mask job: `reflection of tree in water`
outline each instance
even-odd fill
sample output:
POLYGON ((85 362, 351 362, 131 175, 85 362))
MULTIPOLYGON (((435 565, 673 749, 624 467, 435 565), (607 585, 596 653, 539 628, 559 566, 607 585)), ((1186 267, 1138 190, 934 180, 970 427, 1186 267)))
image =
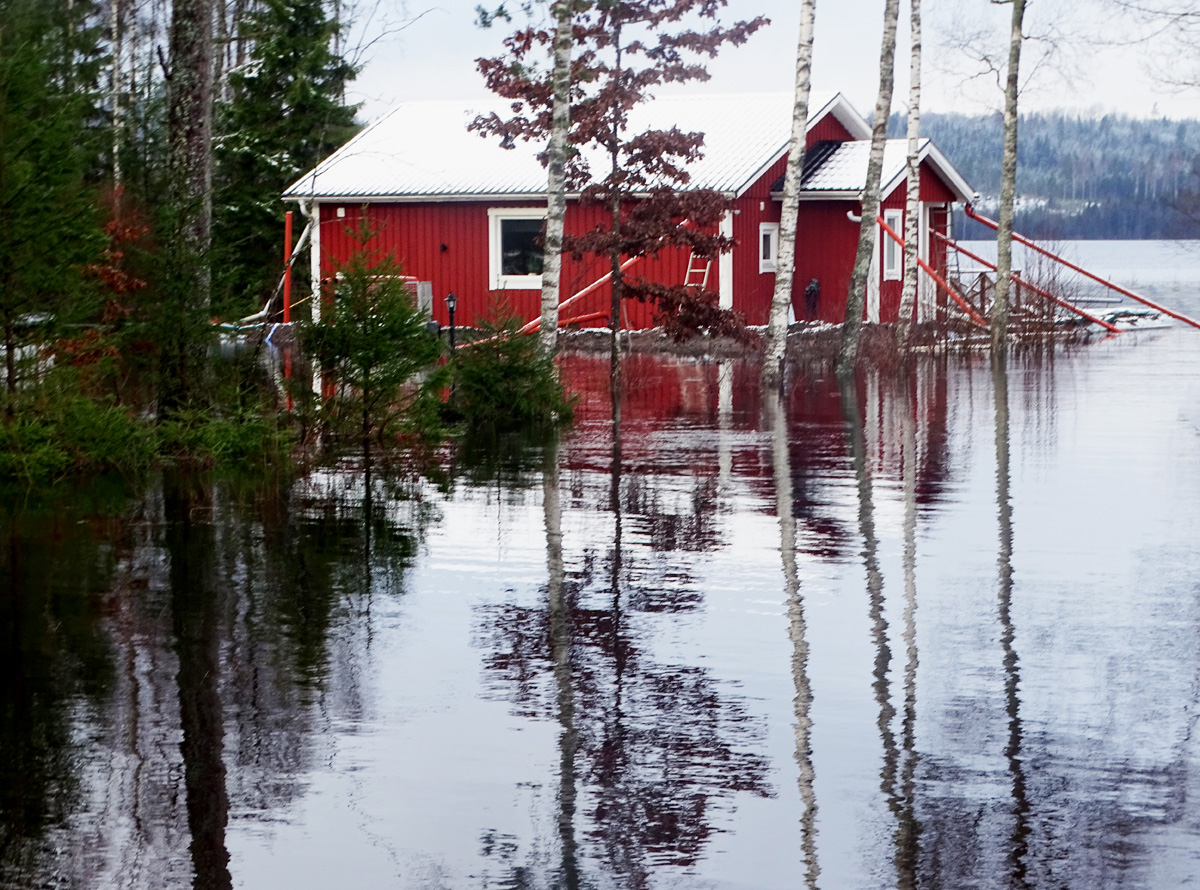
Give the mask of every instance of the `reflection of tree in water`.
POLYGON ((303 775, 325 756, 319 731, 334 720, 363 720, 369 707, 361 678, 371 654, 372 606, 376 598, 402 594, 404 573, 415 556, 420 536, 429 516, 423 504, 386 479, 375 479, 368 498, 359 477, 331 477, 325 486, 298 487, 260 505, 252 516, 226 515, 227 538, 236 549, 223 560, 232 601, 226 611, 227 678, 221 690, 226 702, 231 791, 241 809, 264 812, 286 804, 303 792, 303 775))
POLYGON ((79 798, 82 763, 74 746, 77 719, 106 698, 115 671, 111 651, 102 631, 102 609, 96 593, 105 587, 111 568, 102 539, 65 510, 54 517, 46 513, 0 516, 0 593, 5 599, 0 611, 0 713, 0 886, 33 886, 32 875, 70 869, 69 864, 55 861, 71 851, 62 851, 54 834, 63 827, 79 798))
POLYGON ((361 661, 369 656, 371 599, 398 591, 428 513, 420 502, 379 481, 372 511, 365 511, 362 489, 332 474, 325 482, 287 491, 240 491, 202 479, 177 477, 138 499, 117 498, 110 519, 94 520, 92 504, 57 505, 58 519, 0 518, 5 544, 0 566, 6 604, 0 615, 0 655, 8 678, 0 693, 0 886, 35 886, 55 879, 74 886, 229 886, 224 836, 230 812, 253 813, 283 807, 303 792, 302 777, 317 757, 322 722, 362 713, 361 661))
MULTIPOLYGON (((587 553, 572 570, 564 572, 560 590, 552 574, 545 603, 536 607, 505 605, 481 609, 478 622, 490 690, 508 699, 519 714, 559 721, 570 738, 570 783, 565 775, 559 795, 560 808, 569 800, 578 822, 569 834, 560 827, 560 843, 566 853, 569 838, 580 838, 582 854, 600 860, 630 886, 646 886, 651 867, 695 864, 713 833, 716 812, 732 807, 736 792, 768 795, 767 760, 754 749, 761 743, 763 727, 701 667, 656 663, 644 648, 639 616, 651 611, 679 611, 700 607, 700 594, 663 601, 661 590, 692 586, 663 576, 671 560, 658 560, 667 539, 653 536, 640 547, 622 542, 623 529, 645 530, 664 527, 662 504, 647 483, 623 484, 618 446, 607 488, 620 493, 614 517, 614 546, 603 559, 587 553), (569 673, 563 674, 562 650, 568 651, 569 673), (651 516, 634 512, 633 507, 651 510, 651 516)), ((704 549, 714 538, 701 519, 688 519, 673 527, 691 530, 678 539, 686 549, 704 549)), ((696 510, 710 511, 716 487, 700 487, 691 502, 696 510)), ((568 887, 578 885, 571 866, 558 869, 568 887)))

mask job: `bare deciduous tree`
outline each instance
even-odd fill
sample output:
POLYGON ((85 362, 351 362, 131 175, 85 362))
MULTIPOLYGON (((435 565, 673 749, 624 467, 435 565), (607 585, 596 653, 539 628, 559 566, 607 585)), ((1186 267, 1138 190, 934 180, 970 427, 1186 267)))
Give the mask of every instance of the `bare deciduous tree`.
POLYGON ((907 189, 904 231, 904 263, 903 284, 898 323, 898 340, 907 345, 915 308, 918 282, 920 187, 919 148, 922 47, 921 30, 921 0, 910 0, 910 82, 907 127, 907 189))
POLYGON ((873 124, 871 148, 862 199, 860 235, 847 301, 841 344, 837 365, 839 375, 851 374, 857 354, 869 272, 874 255, 883 156, 887 135, 887 123, 890 113, 894 83, 894 62, 899 0, 886 0, 883 33, 880 57, 880 82, 873 124))
POLYGON ((566 187, 565 172, 570 124, 570 97, 572 30, 574 18, 572 0, 559 0, 552 9, 556 24, 552 47, 553 51, 551 126, 547 157, 548 182, 546 226, 543 251, 544 257, 542 274, 540 339, 543 351, 548 354, 555 353, 558 327, 563 237, 566 207, 566 187))
POLYGON ((785 175, 773 294, 765 339, 765 355, 763 373, 764 386, 778 385, 782 377, 781 369, 786 347, 788 307, 792 296, 799 197, 806 148, 808 109, 810 95, 815 9, 815 0, 802 0, 800 28, 796 61, 795 94, 788 160, 785 175))
POLYGON ((997 237, 997 278, 990 319, 992 347, 994 351, 1002 350, 1006 343, 1008 316, 1008 297, 1012 268, 1012 241, 1017 165, 1019 66, 1023 37, 1023 22, 1026 0, 1008 0, 1012 5, 1012 17, 1005 94, 1004 123, 1004 141, 1001 171, 1001 189, 997 237))

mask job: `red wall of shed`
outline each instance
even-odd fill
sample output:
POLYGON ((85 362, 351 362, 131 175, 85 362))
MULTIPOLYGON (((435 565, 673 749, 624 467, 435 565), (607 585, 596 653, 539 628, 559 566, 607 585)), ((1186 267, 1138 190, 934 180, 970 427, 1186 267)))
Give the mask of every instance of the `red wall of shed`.
MULTIPOLYGON (((503 303, 523 319, 533 319, 540 311, 540 290, 531 289, 497 291, 490 288, 488 207, 498 205, 481 202, 374 203, 367 205, 367 222, 376 233, 368 248, 394 256, 408 276, 433 283, 434 318, 445 324, 449 322, 443 298, 452 291, 459 298, 455 322, 469 326, 494 314, 495 306, 503 303)), ((360 205, 321 204, 321 246, 323 275, 328 278, 358 248, 355 233, 364 208, 360 205), (339 206, 346 210, 343 219, 336 216, 339 206)), ((625 274, 671 283, 683 283, 690 253, 682 250, 671 249, 632 265, 625 274)), ((609 272, 607 259, 587 257, 579 261, 564 255, 561 290, 564 300, 609 272)), ((568 233, 580 234, 607 222, 607 211, 602 207, 568 205, 566 225, 568 233)), ((611 289, 607 284, 571 306, 564 314, 568 317, 611 311, 611 289)), ((653 306, 626 299, 622 312, 625 327, 650 327, 653 323, 653 306)), ((717 264, 713 264, 708 285, 716 290, 717 264)), ((525 207, 539 212, 544 205, 511 204, 507 207, 525 207)), ((588 324, 604 325, 603 319, 588 324)))

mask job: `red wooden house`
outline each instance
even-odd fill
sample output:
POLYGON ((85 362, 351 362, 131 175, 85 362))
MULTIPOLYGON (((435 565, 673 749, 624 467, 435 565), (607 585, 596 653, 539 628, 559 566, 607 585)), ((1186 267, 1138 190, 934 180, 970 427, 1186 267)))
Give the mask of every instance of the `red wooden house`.
MULTIPOLYGON (((458 323, 470 324, 502 301, 527 320, 536 317, 540 302, 540 252, 535 243, 545 214, 546 173, 536 158, 540 146, 521 142, 509 150, 466 129, 468 123, 487 108, 444 102, 415 102, 402 104, 366 129, 284 192, 312 221, 312 279, 329 279, 356 246, 353 234, 363 216, 377 236, 372 246, 394 254, 410 277, 431 284, 434 317, 446 323, 443 297, 452 292, 458 297, 458 323)), ((737 247, 710 264, 677 249, 634 263, 628 272, 668 283, 703 284, 719 293, 721 305, 741 311, 751 325, 765 324, 773 286, 782 184, 791 116, 790 94, 669 97, 642 106, 630 128, 672 127, 705 133, 705 156, 688 167, 692 186, 719 189, 735 201, 719 228, 736 239, 737 247)), ((812 104, 798 228, 793 310, 796 318, 806 318, 805 288, 815 279, 820 293, 814 317, 827 322, 841 322, 858 238, 860 194, 865 177, 870 131, 863 117, 840 94, 812 104)), ((929 232, 948 233, 951 204, 972 198, 970 186, 928 139, 921 142, 920 253, 936 269, 944 266, 945 255, 929 232)), ((865 316, 872 321, 895 321, 898 313, 903 259, 899 245, 880 234, 865 316)), ((577 262, 566 256, 562 269, 562 300, 588 289, 565 315, 607 314, 611 293, 602 282, 608 261, 597 258, 577 262)), ((906 141, 890 139, 884 156, 882 214, 896 232, 903 232, 906 141)), ((603 220, 606 210, 568 199, 567 232, 584 232, 603 220)), ((621 323, 630 328, 652 325, 652 308, 629 300, 621 323)), ((924 279, 917 314, 926 318, 933 310, 937 291, 924 279)))

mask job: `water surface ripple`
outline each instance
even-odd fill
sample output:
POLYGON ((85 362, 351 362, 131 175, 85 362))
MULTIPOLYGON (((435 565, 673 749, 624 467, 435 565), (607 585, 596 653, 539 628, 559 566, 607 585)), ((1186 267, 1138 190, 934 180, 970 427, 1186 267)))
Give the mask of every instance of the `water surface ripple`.
POLYGON ((1001 364, 983 355, 922 356, 910 373, 868 371, 844 388, 822 368, 794 367, 781 400, 761 396, 754 364, 629 356, 617 444, 603 359, 569 356, 563 369, 582 395, 576 429, 561 441, 496 462, 447 464, 449 483, 383 479, 366 498, 360 479, 327 472, 270 495, 205 480, 166 477, 137 495, 98 484, 44 508, 10 505, 1 518, 0 887, 491 888, 1164 888, 1200 881, 1200 335, 1177 327, 1068 348, 1018 348, 1001 364))

